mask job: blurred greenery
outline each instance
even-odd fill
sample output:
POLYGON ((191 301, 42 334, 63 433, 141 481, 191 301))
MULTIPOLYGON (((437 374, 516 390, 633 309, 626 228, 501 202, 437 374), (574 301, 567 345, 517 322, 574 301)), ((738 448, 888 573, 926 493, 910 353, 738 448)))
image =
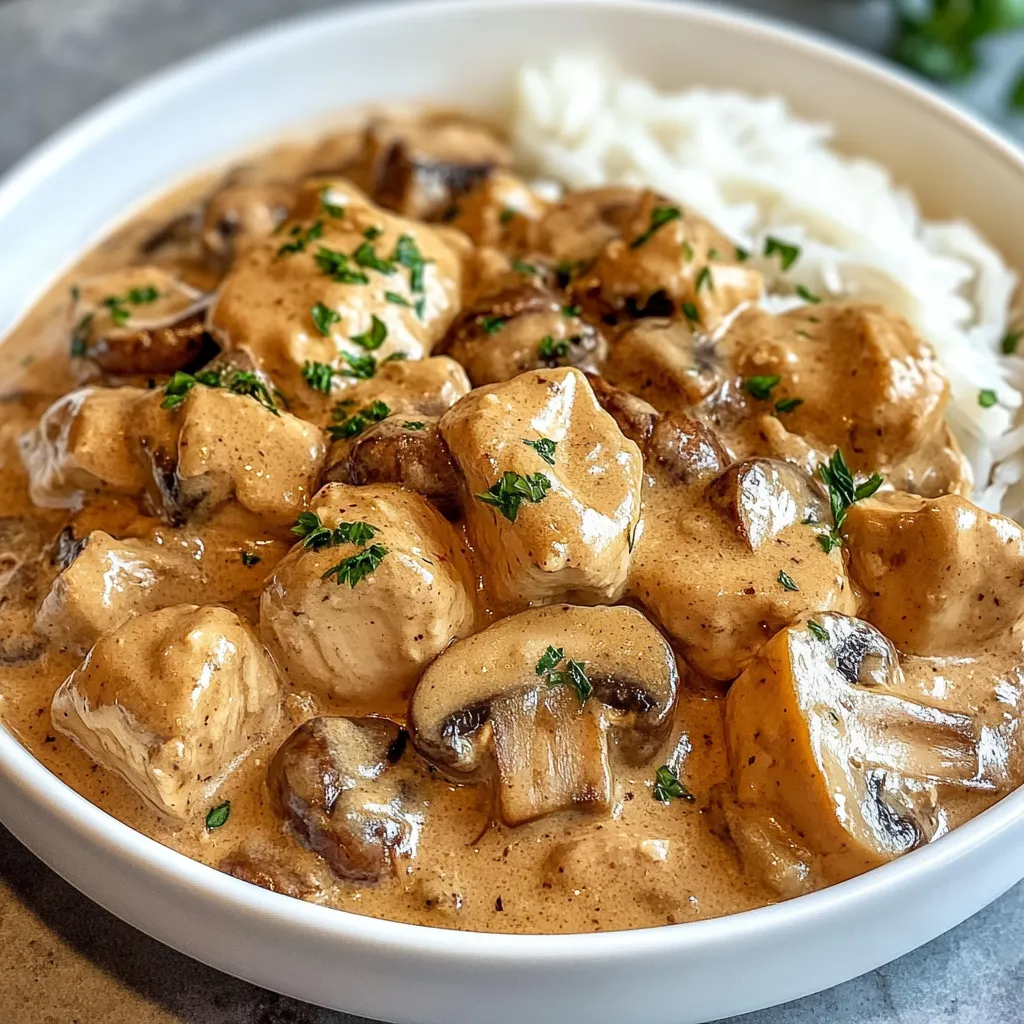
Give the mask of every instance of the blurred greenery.
MULTIPOLYGON (((957 82, 968 77, 978 68, 981 44, 993 36, 1024 26, 1024 0, 894 0, 897 11, 898 25, 893 47, 893 56, 902 63, 931 79, 942 82, 957 82)), ((1012 108, 1024 110, 1024 73, 1008 95, 1008 103, 1012 108)))

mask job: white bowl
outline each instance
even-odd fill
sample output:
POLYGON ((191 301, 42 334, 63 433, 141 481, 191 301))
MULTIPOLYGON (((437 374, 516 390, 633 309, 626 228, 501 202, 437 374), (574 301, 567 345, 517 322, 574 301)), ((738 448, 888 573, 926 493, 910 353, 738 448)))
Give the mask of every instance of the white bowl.
MULTIPOLYGON (((824 41, 751 18, 682 3, 499 0, 495 2, 384 5, 315 16, 253 35, 151 79, 62 132, 7 176, 0 187, 0 333, 4 333, 58 272, 130 207, 193 169, 348 105, 389 98, 422 97, 493 110, 508 100, 516 68, 569 46, 601 48, 664 87, 704 84, 782 93, 800 113, 836 123, 844 146, 883 162, 916 190, 931 216, 969 217, 1018 267, 1024 267, 1024 161, 1018 152, 979 123, 889 70, 824 41)), ((630 932, 568 936, 514 936, 451 932, 386 922, 306 904, 250 886, 172 852, 114 820, 67 788, 0 729, 0 818, 29 848, 88 896, 144 932, 219 969, 301 999, 370 1016, 420 1024, 622 1023, 681 1024, 749 1011, 825 988, 886 963, 965 919, 1024 876, 1024 792, 1016 792, 948 837, 865 876, 787 903, 718 920, 630 932)))

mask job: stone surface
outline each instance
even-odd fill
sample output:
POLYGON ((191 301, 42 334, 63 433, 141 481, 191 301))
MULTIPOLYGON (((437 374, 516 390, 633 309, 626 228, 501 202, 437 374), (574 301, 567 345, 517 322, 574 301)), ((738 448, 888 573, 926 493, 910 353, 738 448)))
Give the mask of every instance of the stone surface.
MULTIPOLYGON (((356 1019, 276 996, 194 963, 138 933, 95 906, 52 873, 0 827, 0 1020, 5 1024, 357 1024, 356 1019)), ((0 0, 0 170, 72 117, 136 78, 228 37, 276 18, 332 5, 319 0, 0 0)), ((1022 884, 962 926, 893 964, 827 992, 778 1008, 737 1019, 738 1024, 1019 1024, 1024 1018, 1024 888, 1022 884)), ((749 0, 748 6, 797 18, 869 46, 881 46, 889 28, 886 0, 867 0, 857 8, 841 0, 749 0)), ((960 94, 996 121, 1004 118, 1001 101, 1022 48, 1019 36, 992 46, 990 71, 960 94)), ((1024 130, 1020 120, 1006 127, 1024 130)))

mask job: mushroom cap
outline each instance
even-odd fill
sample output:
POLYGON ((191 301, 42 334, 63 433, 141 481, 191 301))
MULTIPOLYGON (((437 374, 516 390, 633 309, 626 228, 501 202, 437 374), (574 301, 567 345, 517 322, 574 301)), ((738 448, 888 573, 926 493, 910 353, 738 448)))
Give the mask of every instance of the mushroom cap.
POLYGON ((593 699, 603 707, 611 728, 618 732, 618 749, 630 763, 643 763, 658 749, 667 731, 676 701, 678 682, 676 659, 661 633, 636 610, 625 606, 589 607, 559 605, 530 610, 503 619, 478 634, 453 644, 424 672, 410 702, 409 723, 415 745, 437 765, 460 776, 478 773, 485 763, 485 726, 494 702, 515 693, 536 691, 549 685, 536 668, 548 648, 563 649, 566 658, 581 662, 593 687, 593 699))
POLYGON ((853 876, 935 838, 947 827, 936 801, 936 785, 982 788, 976 731, 969 717, 907 698, 898 656, 891 643, 870 624, 838 613, 820 613, 811 620, 778 632, 729 690, 726 709, 727 738, 738 807, 778 818, 810 853, 819 878, 832 882, 853 876))

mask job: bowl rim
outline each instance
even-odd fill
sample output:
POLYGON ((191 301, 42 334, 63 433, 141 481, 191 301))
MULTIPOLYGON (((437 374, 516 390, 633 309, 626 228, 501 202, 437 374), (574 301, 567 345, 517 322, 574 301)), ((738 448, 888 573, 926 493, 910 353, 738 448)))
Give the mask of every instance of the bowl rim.
MULTIPOLYGON (((139 870, 201 895, 212 910, 241 915, 256 913, 268 922, 324 940, 350 939, 371 947, 401 949, 421 956, 458 957, 470 963, 577 964, 613 955, 617 960, 640 959, 652 953, 680 954, 767 936, 840 913, 868 899, 883 901, 913 880, 922 880, 985 845, 1024 816, 1024 786, 1008 794, 996 804, 933 843, 850 880, 784 902, 711 919, 637 929, 594 933, 528 934, 464 931, 384 920, 291 898, 236 879, 147 837, 86 800, 44 766, 0 722, 0 775, 43 811, 70 827, 95 849, 114 860, 131 860, 139 870)), ((143 79, 96 105, 47 138, 0 177, 0 218, 16 206, 51 170, 75 158, 78 151, 143 111, 157 95, 172 96, 183 82, 258 56, 261 51, 272 52, 286 39, 300 39, 330 22, 353 24, 429 18, 482 8, 512 9, 527 18, 531 9, 597 7, 699 23, 762 40, 832 64, 847 74, 893 90, 1006 162, 1024 178, 1024 154, 1010 139, 962 106, 927 89, 906 72, 813 30, 792 26, 778 18, 683 0, 436 0, 428 5, 419 0, 363 1, 347 8, 322 10, 280 20, 235 36, 143 79)))

